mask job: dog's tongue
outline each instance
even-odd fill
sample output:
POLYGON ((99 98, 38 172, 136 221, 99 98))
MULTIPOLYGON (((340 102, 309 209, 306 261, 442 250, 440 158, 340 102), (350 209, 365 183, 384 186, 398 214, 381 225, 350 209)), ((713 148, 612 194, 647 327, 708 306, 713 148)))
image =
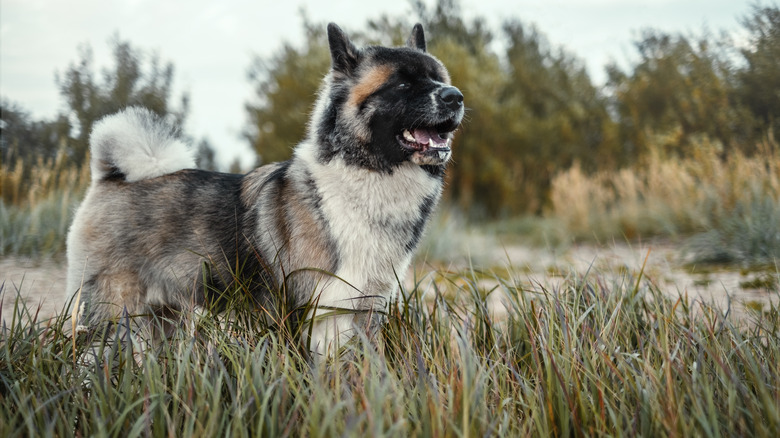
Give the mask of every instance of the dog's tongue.
POLYGON ((415 129, 411 132, 417 143, 425 145, 426 144, 431 144, 435 147, 446 147, 448 140, 442 137, 439 133, 434 130, 422 129, 415 129))

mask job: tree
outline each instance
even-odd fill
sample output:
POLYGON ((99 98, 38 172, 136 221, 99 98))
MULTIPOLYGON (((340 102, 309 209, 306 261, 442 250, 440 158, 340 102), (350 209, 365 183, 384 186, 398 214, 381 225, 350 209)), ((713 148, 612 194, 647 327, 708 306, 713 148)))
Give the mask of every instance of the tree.
POLYGON ((774 128, 776 138, 780 138, 780 8, 773 6, 762 7, 757 5, 753 5, 751 15, 743 19, 742 23, 749 35, 750 46, 740 51, 746 62, 745 67, 739 70, 737 74, 738 83, 736 92, 738 101, 748 107, 759 122, 764 130, 774 128))
POLYGON ((0 104, 0 155, 3 164, 12 171, 17 161, 28 162, 40 159, 46 160, 53 159, 66 141, 69 128, 67 119, 60 117, 53 122, 37 121, 32 119, 29 113, 17 104, 3 99, 0 104))
POLYGON ((304 138, 307 123, 322 78, 329 69, 330 57, 323 26, 315 26, 305 22, 304 29, 306 41, 301 49, 286 42, 279 51, 269 59, 255 58, 249 73, 250 81, 254 81, 257 98, 255 102, 245 104, 250 122, 243 135, 257 153, 261 164, 285 160, 290 157, 294 146, 304 138))
MULTIPOLYGON (((16 104, 2 99, 0 103, 0 199, 5 202, 14 203, 24 201, 34 183, 40 181, 33 181, 32 170, 35 165, 51 165, 57 161, 57 155, 66 149, 68 142, 68 134, 70 126, 66 118, 61 116, 51 122, 34 120, 29 113, 16 104)), ((56 172, 62 169, 52 167, 56 172)))
POLYGON ((213 147, 208 139, 204 138, 197 145, 195 160, 197 168, 205 170, 215 171, 218 170, 218 166, 216 162, 216 155, 213 147))
POLYGON ((69 109, 68 118, 74 122, 73 138, 69 143, 69 150, 73 163, 79 164, 83 163, 88 147, 88 142, 93 124, 103 116, 116 112, 128 106, 137 105, 146 107, 160 115, 173 117, 178 126, 183 126, 188 110, 188 97, 186 93, 181 96, 178 108, 170 103, 174 66, 170 63, 161 64, 157 55, 152 55, 149 59, 148 68, 144 66, 145 56, 142 52, 133 48, 129 42, 119 40, 117 36, 111 43, 115 62, 112 68, 103 70, 101 80, 97 79, 94 69, 91 49, 87 46, 80 47, 80 58, 75 64, 71 64, 63 74, 56 77, 60 92, 69 109))
MULTIPOLYGON (((49 170, 55 177, 69 166, 83 166, 87 155, 89 137, 93 125, 98 119, 131 105, 141 105, 151 109, 162 116, 171 117, 179 126, 183 125, 187 113, 188 97, 184 93, 177 108, 170 103, 173 68, 172 64, 161 65, 157 57, 152 55, 147 66, 144 54, 132 48, 129 43, 115 39, 113 43, 114 65, 112 69, 104 69, 99 80, 93 66, 91 50, 86 46, 81 47, 78 62, 71 64, 63 74, 56 76, 56 81, 68 110, 51 121, 35 121, 28 113, 16 105, 6 101, 0 102, 0 132, 0 154, 3 169, 3 182, 13 171, 14 193, 24 193, 36 184, 31 177, 32 168, 39 164, 50 166, 49 170)), ((0 183, 4 198, 7 192, 5 182, 0 183)))
MULTIPOLYGON (((479 18, 469 21, 464 20, 458 2, 450 0, 440 0, 430 10, 423 1, 414 3, 413 7, 422 22, 429 40, 428 51, 442 61, 449 71, 453 85, 461 89, 465 97, 466 115, 453 144, 453 160, 448 169, 448 200, 470 214, 478 216, 491 216, 516 207, 517 190, 511 169, 517 158, 511 156, 511 142, 507 140, 505 127, 512 122, 511 115, 504 112, 502 94, 508 82, 508 78, 497 53, 488 48, 494 37, 479 18)), ((412 27, 407 24, 406 33, 412 27)))
POLYGON ((681 156, 689 155, 691 147, 702 135, 726 147, 736 147, 749 143, 752 138, 751 119, 744 110, 732 101, 731 66, 723 54, 714 49, 707 36, 692 41, 683 35, 674 35, 647 29, 636 44, 641 59, 628 74, 615 66, 608 67, 608 87, 612 90, 615 108, 619 120, 626 161, 631 162, 653 151, 666 155, 681 156))
POLYGON ((450 194, 463 209, 477 215, 510 215, 525 212, 539 212, 544 206, 550 182, 556 171, 578 162, 591 170, 597 161, 602 165, 612 163, 610 150, 615 148, 614 127, 607 111, 606 101, 592 84, 581 61, 561 50, 553 50, 543 36, 534 28, 511 18, 504 23, 498 46, 492 44, 496 39, 480 17, 467 22, 462 18, 458 1, 441 0, 430 10, 420 1, 414 5, 433 39, 429 51, 442 60, 449 70, 454 84, 462 89, 466 98, 467 118, 456 139, 455 163, 450 172, 450 194), (504 52, 496 52, 490 47, 504 47, 504 52))
POLYGON ((614 125, 607 111, 607 101, 592 83, 581 61, 563 50, 553 50, 545 38, 534 28, 515 21, 508 21, 503 28, 507 44, 506 54, 508 82, 503 93, 504 99, 502 113, 511 115, 511 119, 505 124, 510 143, 508 148, 514 157, 515 185, 524 188, 518 194, 529 208, 525 211, 539 211, 546 199, 546 195, 555 173, 578 163, 588 171, 616 166, 614 125))

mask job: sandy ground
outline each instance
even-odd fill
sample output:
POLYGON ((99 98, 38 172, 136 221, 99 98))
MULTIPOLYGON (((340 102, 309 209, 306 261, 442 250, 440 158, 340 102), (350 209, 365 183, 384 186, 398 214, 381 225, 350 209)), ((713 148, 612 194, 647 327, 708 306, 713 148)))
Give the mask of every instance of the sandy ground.
POLYGON ((64 263, 47 260, 43 261, 24 259, 5 258, 0 260, 0 284, 2 288, 0 295, 2 310, 0 317, 4 321, 9 320, 13 314, 15 300, 18 294, 31 312, 39 311, 41 317, 53 316, 62 309, 65 297, 66 267, 64 263))
POLYGON ((573 246, 559 253, 524 247, 510 247, 505 250, 504 260, 511 260, 512 267, 525 271, 529 283, 545 286, 560 284, 566 275, 575 272, 581 275, 586 274, 614 278, 617 273, 630 273, 635 278, 641 273, 643 281, 648 281, 673 299, 683 295, 690 299, 714 305, 723 310, 729 308, 732 313, 739 317, 747 315, 746 308, 767 310, 772 302, 776 306, 780 303, 779 278, 777 269, 747 272, 735 267, 728 268, 707 266, 695 267, 687 266, 677 247, 667 242, 644 244, 614 244, 599 246, 589 244, 573 246), (772 278, 775 284, 768 287, 752 287, 751 281, 772 278))
MULTIPOLYGON (((517 272, 516 278, 525 278, 529 283, 549 287, 560 283, 565 275, 572 272, 582 273, 589 272, 607 277, 617 272, 643 273, 644 278, 651 281, 663 291, 675 296, 679 293, 687 293, 690 298, 714 303, 724 309, 730 300, 737 313, 747 303, 752 307, 767 309, 770 302, 778 304, 778 275, 776 271, 744 273, 736 269, 714 269, 704 267, 698 272, 683 267, 679 253, 673 245, 662 243, 632 245, 618 244, 604 246, 586 245, 573 246, 561 251, 546 250, 513 245, 503 248, 492 255, 490 265, 508 267, 517 272), (745 287, 745 282, 768 276, 775 278, 774 287, 753 288, 745 287)), ((65 298, 64 288, 66 273, 64 262, 23 260, 25 259, 0 259, 0 283, 2 287, 2 319, 9 319, 13 313, 14 301, 18 292, 30 310, 39 310, 42 317, 51 316, 62 309, 65 298)), ((427 268, 419 266, 415 269, 419 276, 427 268)), ((496 307, 500 306, 500 297, 496 297, 496 307)))

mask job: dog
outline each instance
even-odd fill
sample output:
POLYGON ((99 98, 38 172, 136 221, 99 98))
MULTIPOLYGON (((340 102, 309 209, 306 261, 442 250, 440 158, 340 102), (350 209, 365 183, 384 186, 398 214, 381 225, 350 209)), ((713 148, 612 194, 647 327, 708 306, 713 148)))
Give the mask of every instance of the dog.
POLYGON ((452 84, 444 64, 427 52, 423 27, 415 24, 405 47, 356 47, 336 24, 326 27, 332 64, 321 85, 304 140, 297 145, 290 161, 263 165, 244 176, 196 170, 191 150, 179 139, 174 125, 145 109, 132 107, 98 121, 90 136, 92 182, 69 230, 67 245, 68 271, 67 292, 79 325, 88 328, 124 313, 138 315, 208 306, 233 289, 249 295, 269 318, 285 318, 289 309, 306 308, 301 320, 310 352, 330 356, 360 330, 375 330, 408 267, 430 217, 441 196, 446 167, 452 153, 452 139, 464 116, 463 94, 452 84))

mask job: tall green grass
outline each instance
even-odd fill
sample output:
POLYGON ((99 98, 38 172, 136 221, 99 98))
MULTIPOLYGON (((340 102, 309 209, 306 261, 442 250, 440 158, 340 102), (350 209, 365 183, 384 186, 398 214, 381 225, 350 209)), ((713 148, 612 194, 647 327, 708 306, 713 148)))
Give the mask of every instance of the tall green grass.
POLYGON ((573 274, 557 285, 532 285, 518 277, 471 271, 437 274, 432 288, 405 290, 391 308, 381 336, 383 347, 379 352, 363 337, 345 347, 345 354, 336 360, 310 362, 289 337, 265 326, 229 325, 225 318, 207 316, 167 338, 156 351, 138 354, 119 336, 88 365, 81 360, 90 347, 71 338, 69 316, 40 321, 18 302, 14 320, 5 322, 0 339, 0 436, 115 436, 483 436, 776 436, 780 422, 780 314, 774 306, 739 321, 723 310, 682 297, 671 299, 639 273, 611 277, 573 274), (498 296, 507 305, 505 314, 490 304, 498 296))

